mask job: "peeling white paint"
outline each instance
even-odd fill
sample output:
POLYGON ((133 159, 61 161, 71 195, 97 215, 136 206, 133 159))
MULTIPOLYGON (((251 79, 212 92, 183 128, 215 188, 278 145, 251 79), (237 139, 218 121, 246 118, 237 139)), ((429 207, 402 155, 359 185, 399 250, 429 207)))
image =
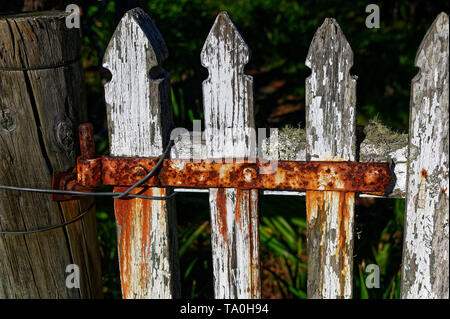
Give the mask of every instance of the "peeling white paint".
POLYGON ((449 298, 449 272, 448 257, 449 251, 448 224, 449 214, 448 210, 449 164, 448 150, 449 146, 448 61, 449 57, 448 40, 448 17, 445 13, 441 13, 430 28, 418 51, 415 64, 420 68, 420 76, 415 77, 412 82, 409 140, 409 154, 406 202, 405 237, 403 256, 402 283, 402 298, 449 298))
POLYGON ((112 76, 111 81, 105 84, 105 99, 108 109, 109 121, 115 124, 110 130, 110 136, 111 154, 118 156, 124 156, 129 155, 146 157, 157 156, 162 152, 162 145, 159 112, 150 112, 151 108, 156 106, 151 98, 151 89, 153 82, 150 78, 148 73, 150 69, 158 64, 149 39, 131 14, 127 13, 120 22, 109 44, 104 57, 103 66, 111 72, 112 76), (145 136, 150 137, 153 132, 155 139, 150 143, 141 137, 145 136))
MULTIPOLYGON (((306 81, 306 109, 307 159, 316 160, 354 160, 355 156, 356 129, 355 108, 355 94, 356 80, 350 76, 345 77, 344 72, 348 72, 352 63, 353 53, 337 23, 332 19, 326 19, 315 35, 309 50, 307 60, 312 73, 306 81), (333 49, 334 45, 338 41, 342 43, 337 47, 343 47, 343 51, 337 52, 333 49), (322 78, 317 78, 317 71, 320 67, 323 71, 322 78), (338 61, 335 65, 330 61, 338 61), (346 84, 344 79, 349 79, 346 84)), ((308 291, 308 296, 314 298, 335 298, 339 297, 352 298, 352 243, 354 200, 349 200, 340 208, 340 196, 345 196, 338 192, 331 192, 325 191, 323 195, 324 212, 319 224, 318 210, 323 201, 307 194, 308 220, 308 227, 319 228, 319 238, 308 236, 309 248, 311 243, 319 241, 321 247, 316 251, 308 250, 309 264, 316 268, 311 270, 314 274, 308 273, 308 287, 313 287, 314 291, 308 291), (348 215, 343 230, 340 225, 344 206, 348 215), (339 246, 340 231, 345 231, 345 242, 339 246)), ((323 185, 332 180, 332 173, 319 175, 323 185)), ((310 234, 316 234, 313 230, 310 234)), ((354 195, 349 196, 354 199, 354 195)))

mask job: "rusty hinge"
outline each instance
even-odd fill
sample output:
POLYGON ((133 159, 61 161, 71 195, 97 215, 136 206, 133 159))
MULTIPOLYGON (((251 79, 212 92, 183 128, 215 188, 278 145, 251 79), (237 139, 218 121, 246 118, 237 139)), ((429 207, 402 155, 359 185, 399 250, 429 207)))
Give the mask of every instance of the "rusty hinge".
MULTIPOLYGON (((188 160, 172 159, 164 159, 160 170, 141 186, 146 187, 179 187, 261 189, 282 190, 315 190, 361 192, 379 195, 384 195, 389 187, 392 176, 389 163, 370 162, 366 163, 356 162, 307 161, 277 161, 276 166, 270 162, 257 160, 253 162, 245 161, 236 161, 232 162, 203 160, 195 163, 188 160), (269 171, 273 173, 263 174, 269 171)), ((93 127, 89 123, 80 125, 79 130, 81 155, 77 160, 77 182, 74 186, 71 178, 67 186, 88 190, 95 188, 102 184, 117 186, 131 186, 147 175, 157 164, 159 158, 154 158, 94 156, 94 148, 93 127)))
MULTIPOLYGON (((79 191, 86 192, 91 192, 101 184, 93 186, 85 186, 78 182, 78 172, 76 167, 68 172, 60 173, 52 173, 52 189, 55 190, 79 191)), ((93 131, 93 125, 90 123, 84 123, 79 126, 79 135, 81 156, 78 159, 95 157, 95 145, 93 131)), ((50 198, 54 201, 62 201, 75 199, 80 197, 83 195, 61 194, 52 194, 50 198)))

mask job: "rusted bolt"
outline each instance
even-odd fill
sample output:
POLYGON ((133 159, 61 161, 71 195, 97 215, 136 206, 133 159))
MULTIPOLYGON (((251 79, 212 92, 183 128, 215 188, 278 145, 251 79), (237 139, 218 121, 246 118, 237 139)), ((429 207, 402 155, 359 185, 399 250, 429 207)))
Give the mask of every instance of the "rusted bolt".
POLYGON ((144 167, 140 166, 136 166, 131 168, 130 182, 135 182, 143 178, 147 173, 146 169, 144 167))
POLYGON ((84 123, 79 125, 79 135, 80 145, 81 157, 85 159, 89 158, 93 158, 95 154, 95 146, 93 130, 93 125, 90 123, 84 123))
POLYGON ((370 170, 366 172, 364 176, 364 183, 367 185, 372 185, 377 183, 379 179, 380 175, 378 171, 379 170, 370 170))
POLYGON ((250 167, 245 167, 242 171, 243 176, 246 183, 252 183, 257 177, 257 172, 254 168, 250 167))

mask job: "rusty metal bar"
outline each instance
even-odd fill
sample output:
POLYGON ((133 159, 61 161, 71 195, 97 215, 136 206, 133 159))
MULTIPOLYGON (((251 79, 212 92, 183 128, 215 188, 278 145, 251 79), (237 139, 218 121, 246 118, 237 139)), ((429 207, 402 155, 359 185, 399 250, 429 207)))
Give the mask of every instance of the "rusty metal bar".
MULTIPOLYGON (((205 160, 198 163, 179 159, 165 159, 160 170, 141 186, 149 187, 220 188, 255 189, 302 191, 313 191, 317 190, 326 191, 361 192, 379 195, 384 195, 389 187, 392 176, 388 163, 370 162, 366 163, 354 162, 339 162, 319 161, 315 162, 295 161, 277 161, 275 168, 271 162, 257 160, 253 162, 241 160, 230 161, 220 160, 205 160)), ((94 145, 93 126, 89 123, 79 125, 79 131, 81 155, 77 160, 77 185, 73 185, 73 175, 70 179, 72 187, 92 189, 102 184, 117 186, 131 186, 146 176, 157 164, 159 158, 153 158, 94 156, 94 145)), ((56 176, 54 184, 59 189, 66 189, 69 177, 56 176)))
MULTIPOLYGON (((367 163, 353 162, 330 162, 278 161, 278 165, 272 174, 262 174, 272 170, 271 164, 258 161, 251 163, 247 161, 228 163, 224 161, 203 161, 196 163, 185 160, 173 159, 165 159, 160 171, 141 186, 152 187, 180 187, 213 188, 261 189, 284 190, 322 190, 354 192, 363 192, 381 195, 385 194, 390 183, 392 175, 388 163, 371 162, 367 163)), ((112 157, 104 156, 100 158, 90 159, 79 158, 77 163, 78 175, 78 182, 84 187, 96 187, 101 184, 119 186, 131 186, 144 177, 156 164, 159 158, 144 158, 112 157)))

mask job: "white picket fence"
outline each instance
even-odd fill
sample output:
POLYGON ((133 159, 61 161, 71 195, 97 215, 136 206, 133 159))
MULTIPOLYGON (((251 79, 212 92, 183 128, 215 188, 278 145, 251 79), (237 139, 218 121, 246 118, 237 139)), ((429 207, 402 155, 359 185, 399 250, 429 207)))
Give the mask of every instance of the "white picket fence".
MULTIPOLYGON (((375 142, 367 138, 360 146, 360 154, 356 153, 356 77, 349 74, 353 63, 353 51, 335 19, 326 19, 315 33, 305 63, 313 72, 306 80, 306 141, 294 141, 280 135, 266 150, 268 158, 291 160, 376 161, 392 162, 394 181, 387 197, 406 198, 402 283, 402 298, 449 298, 449 211, 449 180, 448 169, 449 132, 448 15, 442 12, 433 23, 418 50, 416 64, 421 69, 412 82, 410 113, 409 142, 385 144, 383 140, 375 142), (300 151, 293 153, 284 151, 296 142, 300 151)), ((159 156, 168 142, 172 121, 169 75, 159 66, 169 56, 164 40, 151 19, 140 9, 134 9, 125 14, 112 37, 104 57, 104 65, 112 74, 112 80, 105 85, 111 156, 129 156, 152 157, 159 156)), ((254 125, 252 78, 242 72, 249 59, 249 48, 227 14, 223 11, 217 17, 201 52, 201 63, 209 72, 209 77, 203 82, 204 134, 191 133, 188 143, 177 140, 171 152, 172 159, 246 157, 250 141, 250 132, 254 125), (225 138, 210 132, 234 128, 232 135, 225 138)), ((115 199, 115 207, 118 229, 118 244, 123 298, 180 298, 175 206, 173 200, 157 201, 138 199, 125 200, 115 199)), ((261 298, 261 289, 258 220, 258 195, 266 193, 283 195, 287 192, 209 188, 215 298, 261 298)), ((307 212, 308 298, 352 298, 355 192, 306 191, 307 212)), ((162 195, 172 193, 172 189, 150 188, 145 195, 162 195)))

